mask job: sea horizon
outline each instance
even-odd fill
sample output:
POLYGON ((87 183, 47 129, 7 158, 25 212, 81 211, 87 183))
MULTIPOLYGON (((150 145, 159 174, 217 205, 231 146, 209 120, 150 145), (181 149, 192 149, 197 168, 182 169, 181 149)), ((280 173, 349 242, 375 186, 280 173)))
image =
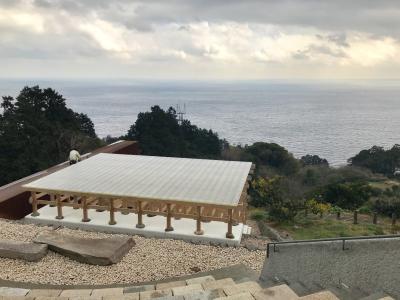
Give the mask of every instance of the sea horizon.
POLYGON ((0 79, 0 96, 17 96, 19 91, 25 86, 38 85, 42 88, 51 87, 66 97, 66 104, 75 111, 85 113, 93 120, 98 137, 124 135, 136 119, 138 113, 150 110, 151 106, 158 105, 165 109, 169 107, 186 106, 185 118, 201 128, 212 129, 233 145, 244 145, 256 142, 275 142, 285 147, 297 157, 307 154, 315 154, 327 159, 333 167, 346 164, 347 159, 353 156, 361 150, 377 145, 388 148, 400 142, 399 126, 400 104, 398 97, 400 90, 399 79, 376 80, 252 80, 153 80, 141 79, 79 80, 0 79))

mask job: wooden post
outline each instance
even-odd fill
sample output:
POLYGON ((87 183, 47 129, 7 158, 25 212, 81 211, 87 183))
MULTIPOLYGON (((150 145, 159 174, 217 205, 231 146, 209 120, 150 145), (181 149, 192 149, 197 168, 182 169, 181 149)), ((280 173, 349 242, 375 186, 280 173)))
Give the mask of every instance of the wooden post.
POLYGON ((171 224, 172 213, 171 212, 171 204, 167 204, 167 224, 165 230, 166 232, 173 231, 174 229, 171 224))
POLYGON ((396 224, 397 217, 396 213, 392 213, 391 220, 392 218, 392 226, 395 226, 396 224))
MULTIPOLYGON (((50 201, 54 202, 55 200, 54 194, 50 194, 50 201)), ((55 207, 55 205, 54 204, 50 204, 50 207, 55 207)))
POLYGON ((61 219, 65 218, 63 216, 62 209, 61 196, 62 195, 58 194, 56 196, 57 213, 56 219, 61 219))
POLYGON ((138 206, 138 223, 136 224, 136 228, 143 228, 146 226, 143 223, 143 215, 142 202, 140 201, 139 200, 137 204, 138 206))
POLYGON ((377 224, 378 222, 378 215, 375 211, 375 213, 373 213, 373 224, 377 224))
POLYGON ((83 214, 82 222, 89 222, 91 220, 88 216, 88 210, 87 199, 84 195, 81 199, 82 202, 83 214))
POLYGON ((203 235, 204 233, 204 232, 201 228, 201 206, 197 206, 197 211, 196 228, 196 232, 195 230, 194 234, 199 235, 203 235))
POLYGON ((78 197, 75 195, 76 196, 72 196, 73 202, 73 209, 79 209, 78 197))
POLYGON ((353 220, 353 224, 358 224, 358 211, 356 210, 354 211, 353 220))
POLYGON ((40 215, 38 212, 37 203, 37 201, 36 192, 31 192, 32 206, 32 212, 31 216, 36 217, 40 215))
POLYGON ((130 213, 127 211, 128 207, 128 201, 124 199, 122 201, 122 205, 123 209, 127 209, 126 210, 122 210, 121 214, 122 213, 123 215, 127 215, 130 213))
POLYGON ((233 209, 228 209, 228 230, 226 234, 226 238, 233 239, 234 237, 233 232, 232 234, 233 217, 233 209))
POLYGON ((110 208, 110 216, 109 225, 114 225, 116 224, 115 217, 114 200, 115 199, 111 199, 109 200, 110 208))

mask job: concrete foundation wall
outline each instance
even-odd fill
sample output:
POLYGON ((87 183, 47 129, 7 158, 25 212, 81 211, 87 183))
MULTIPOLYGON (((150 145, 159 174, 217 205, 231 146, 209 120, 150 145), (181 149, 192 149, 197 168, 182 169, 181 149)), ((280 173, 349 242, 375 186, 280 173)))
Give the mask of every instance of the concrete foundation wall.
POLYGON ((284 244, 276 245, 276 253, 270 245, 270 257, 266 259, 261 275, 261 280, 273 279, 275 277, 292 282, 302 282, 306 284, 316 283, 326 287, 342 283, 350 287, 357 287, 367 292, 372 293, 378 291, 384 291, 396 297, 400 297, 400 238, 390 238, 386 239, 375 239, 346 241, 345 246, 347 250, 342 250, 342 241, 316 242, 311 243, 289 244, 284 244))

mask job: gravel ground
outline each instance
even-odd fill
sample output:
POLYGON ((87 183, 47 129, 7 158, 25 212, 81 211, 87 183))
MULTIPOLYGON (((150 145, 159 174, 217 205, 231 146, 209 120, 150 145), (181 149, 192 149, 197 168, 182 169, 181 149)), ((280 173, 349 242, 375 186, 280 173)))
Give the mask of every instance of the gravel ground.
MULTIPOLYGON (((235 248, 228 248, 203 245, 197 245, 177 240, 146 238, 138 236, 133 236, 136 246, 117 264, 110 266, 95 266, 83 264, 49 251, 48 255, 38 262, 27 262, 19 260, 0 258, 0 279, 38 283, 71 285, 80 284, 100 284, 129 283, 158 280, 178 276, 193 274, 192 268, 196 267, 203 271, 208 271, 241 263, 257 271, 261 271, 262 265, 266 255, 265 251, 250 251, 243 247, 235 248)), ((0 219, 0 239, 23 241, 30 241, 41 231, 53 230, 49 227, 44 227, 28 224, 24 224, 0 219)), ((110 234, 89 232, 64 228, 60 228, 56 230, 67 235, 83 236, 89 238, 97 238, 110 236, 110 234)))

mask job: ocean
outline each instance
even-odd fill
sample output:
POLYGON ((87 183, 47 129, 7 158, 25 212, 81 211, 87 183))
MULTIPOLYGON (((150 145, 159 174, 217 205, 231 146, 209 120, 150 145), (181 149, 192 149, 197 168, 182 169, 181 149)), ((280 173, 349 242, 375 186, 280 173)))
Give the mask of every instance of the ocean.
POLYGON ((67 105, 75 111, 86 113, 94 121, 96 132, 100 137, 124 135, 135 121, 138 113, 148 111, 152 105, 159 105, 164 108, 186 105, 186 112, 184 116, 197 126, 213 130, 232 144, 250 144, 257 141, 274 142, 284 146, 297 157, 307 154, 316 154, 329 160, 330 164, 336 166, 345 164, 347 159, 364 149, 377 145, 388 147, 400 142, 400 81, 297 82, 281 81, 197 82, 182 81, 178 82, 168 82, 124 80, 103 81, 17 80, 0 80, 0 95, 16 96, 23 86, 38 84, 42 87, 53 87, 67 99, 67 105))

